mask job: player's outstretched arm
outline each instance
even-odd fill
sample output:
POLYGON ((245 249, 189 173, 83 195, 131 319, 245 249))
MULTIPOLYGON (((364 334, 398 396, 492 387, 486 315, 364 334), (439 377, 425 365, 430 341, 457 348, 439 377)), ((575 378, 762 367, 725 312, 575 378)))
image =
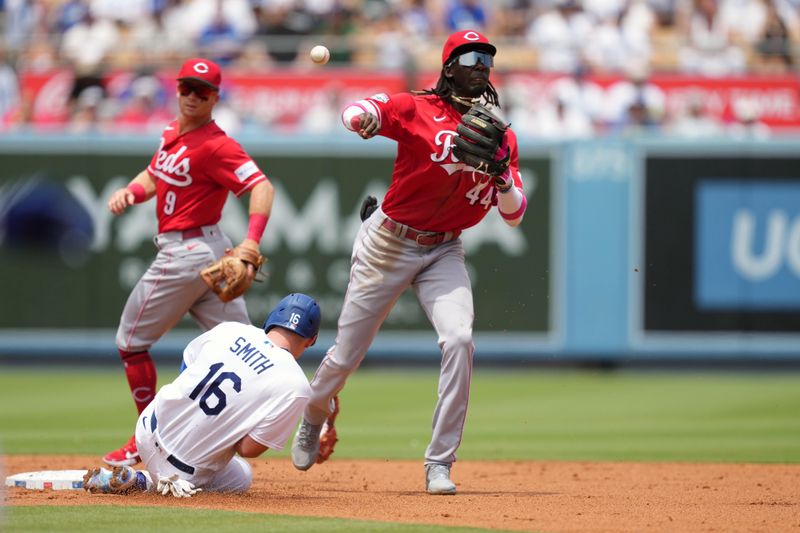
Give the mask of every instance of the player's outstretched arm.
POLYGON ((366 101, 362 100, 346 106, 342 113, 342 121, 346 128, 359 134, 362 138, 367 139, 375 136, 380 130, 380 122, 377 116, 373 113, 368 111, 369 108, 375 108, 372 104, 366 101))
POLYGON ((109 210, 115 215, 120 215, 126 210, 128 206, 146 201, 154 196, 156 192, 156 184, 154 179, 147 170, 143 170, 125 187, 114 191, 109 199, 108 206, 109 210))

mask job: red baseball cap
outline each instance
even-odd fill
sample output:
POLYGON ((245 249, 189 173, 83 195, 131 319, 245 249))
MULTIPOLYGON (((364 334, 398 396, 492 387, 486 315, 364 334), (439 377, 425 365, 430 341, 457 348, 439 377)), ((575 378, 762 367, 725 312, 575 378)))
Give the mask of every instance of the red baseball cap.
POLYGON ((178 81, 187 80, 197 81, 205 84, 218 91, 221 83, 221 70, 219 66, 212 61, 201 58, 192 58, 184 61, 177 78, 178 81))
POLYGON ((474 30, 463 30, 449 35, 444 45, 442 55, 442 63, 443 65, 454 56, 456 51, 481 50, 485 51, 494 56, 496 53, 496 47, 490 43, 488 39, 480 33, 474 30))

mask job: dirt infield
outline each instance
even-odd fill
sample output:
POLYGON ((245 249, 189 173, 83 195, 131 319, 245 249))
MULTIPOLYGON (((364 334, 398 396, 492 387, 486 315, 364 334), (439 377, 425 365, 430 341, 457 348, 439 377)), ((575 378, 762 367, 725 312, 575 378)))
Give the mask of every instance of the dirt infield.
MULTIPOLYGON (((419 461, 356 461, 334 460, 305 472, 297 472, 285 458, 250 460, 256 474, 251 492, 241 495, 200 494, 188 501, 145 494, 127 496, 86 494, 80 491, 34 491, 10 488, 5 495, 5 505, 158 505, 294 515, 323 516, 410 523, 469 526, 524 531, 565 532, 689 531, 696 532, 769 531, 800 531, 800 465, 547 462, 457 462, 452 476, 460 488, 457 496, 428 496, 423 490, 423 467, 419 461)), ((4 456, 6 473, 61 469, 81 469, 99 465, 96 457, 72 456, 4 456)))

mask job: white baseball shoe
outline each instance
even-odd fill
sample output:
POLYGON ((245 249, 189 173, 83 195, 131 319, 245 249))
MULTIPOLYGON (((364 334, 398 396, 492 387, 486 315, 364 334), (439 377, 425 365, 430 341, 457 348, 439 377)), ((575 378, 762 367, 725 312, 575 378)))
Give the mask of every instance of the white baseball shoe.
POLYGON ((450 476, 451 465, 438 463, 430 463, 425 465, 426 477, 426 489, 429 494, 442 495, 451 495, 456 493, 456 485, 451 481, 450 476))

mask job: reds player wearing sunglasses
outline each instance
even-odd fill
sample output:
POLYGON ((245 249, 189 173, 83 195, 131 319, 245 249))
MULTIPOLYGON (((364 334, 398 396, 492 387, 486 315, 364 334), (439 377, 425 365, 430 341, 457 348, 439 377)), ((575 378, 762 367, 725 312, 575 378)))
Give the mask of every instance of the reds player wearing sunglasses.
POLYGON ((294 466, 303 471, 328 458, 334 439, 327 439, 325 421, 336 412, 336 397, 348 378, 360 365, 381 325, 402 293, 411 286, 437 334, 441 357, 437 404, 434 410, 431 440, 425 452, 425 487, 429 494, 455 494, 456 486, 449 475, 462 437, 469 397, 474 348, 472 330, 474 316, 472 287, 465 263, 465 253, 459 236, 462 230, 479 223, 495 205, 509 227, 521 223, 526 207, 519 170, 516 134, 510 129, 503 128, 502 172, 491 174, 466 164, 452 152, 464 118, 480 104, 499 108, 498 95, 489 79, 496 49, 482 34, 469 29, 452 34, 443 45, 441 75, 435 88, 423 91, 374 95, 347 105, 342 114, 344 126, 366 140, 378 134, 397 141, 398 149, 391 184, 381 206, 370 214, 367 209, 354 245, 350 278, 339 319, 335 345, 328 350, 311 383, 312 395, 291 449, 294 466))
MULTIPOLYGON (((218 225, 229 191, 240 197, 249 193, 249 226, 247 236, 237 247, 258 252, 261 239, 271 211, 274 192, 272 185, 248 154, 213 121, 212 112, 218 100, 222 75, 218 65, 204 58, 193 58, 184 62, 177 77, 178 118, 164 128, 159 145, 148 166, 125 187, 114 192, 108 203, 109 211, 120 216, 129 206, 147 201, 155 196, 158 231, 155 240, 158 251, 154 261, 133 289, 123 310, 116 338, 116 342, 136 408, 140 414, 155 396, 157 375, 149 349, 188 312, 202 330, 208 330, 225 321, 251 323, 242 296, 225 304, 214 294, 199 276, 200 270, 219 259, 233 246, 230 239, 222 233, 218 225)), ((129 466, 140 461, 135 441, 132 436, 127 443, 103 458, 111 466, 129 466)), ((254 268, 248 266, 248 275, 255 276, 254 268)))

